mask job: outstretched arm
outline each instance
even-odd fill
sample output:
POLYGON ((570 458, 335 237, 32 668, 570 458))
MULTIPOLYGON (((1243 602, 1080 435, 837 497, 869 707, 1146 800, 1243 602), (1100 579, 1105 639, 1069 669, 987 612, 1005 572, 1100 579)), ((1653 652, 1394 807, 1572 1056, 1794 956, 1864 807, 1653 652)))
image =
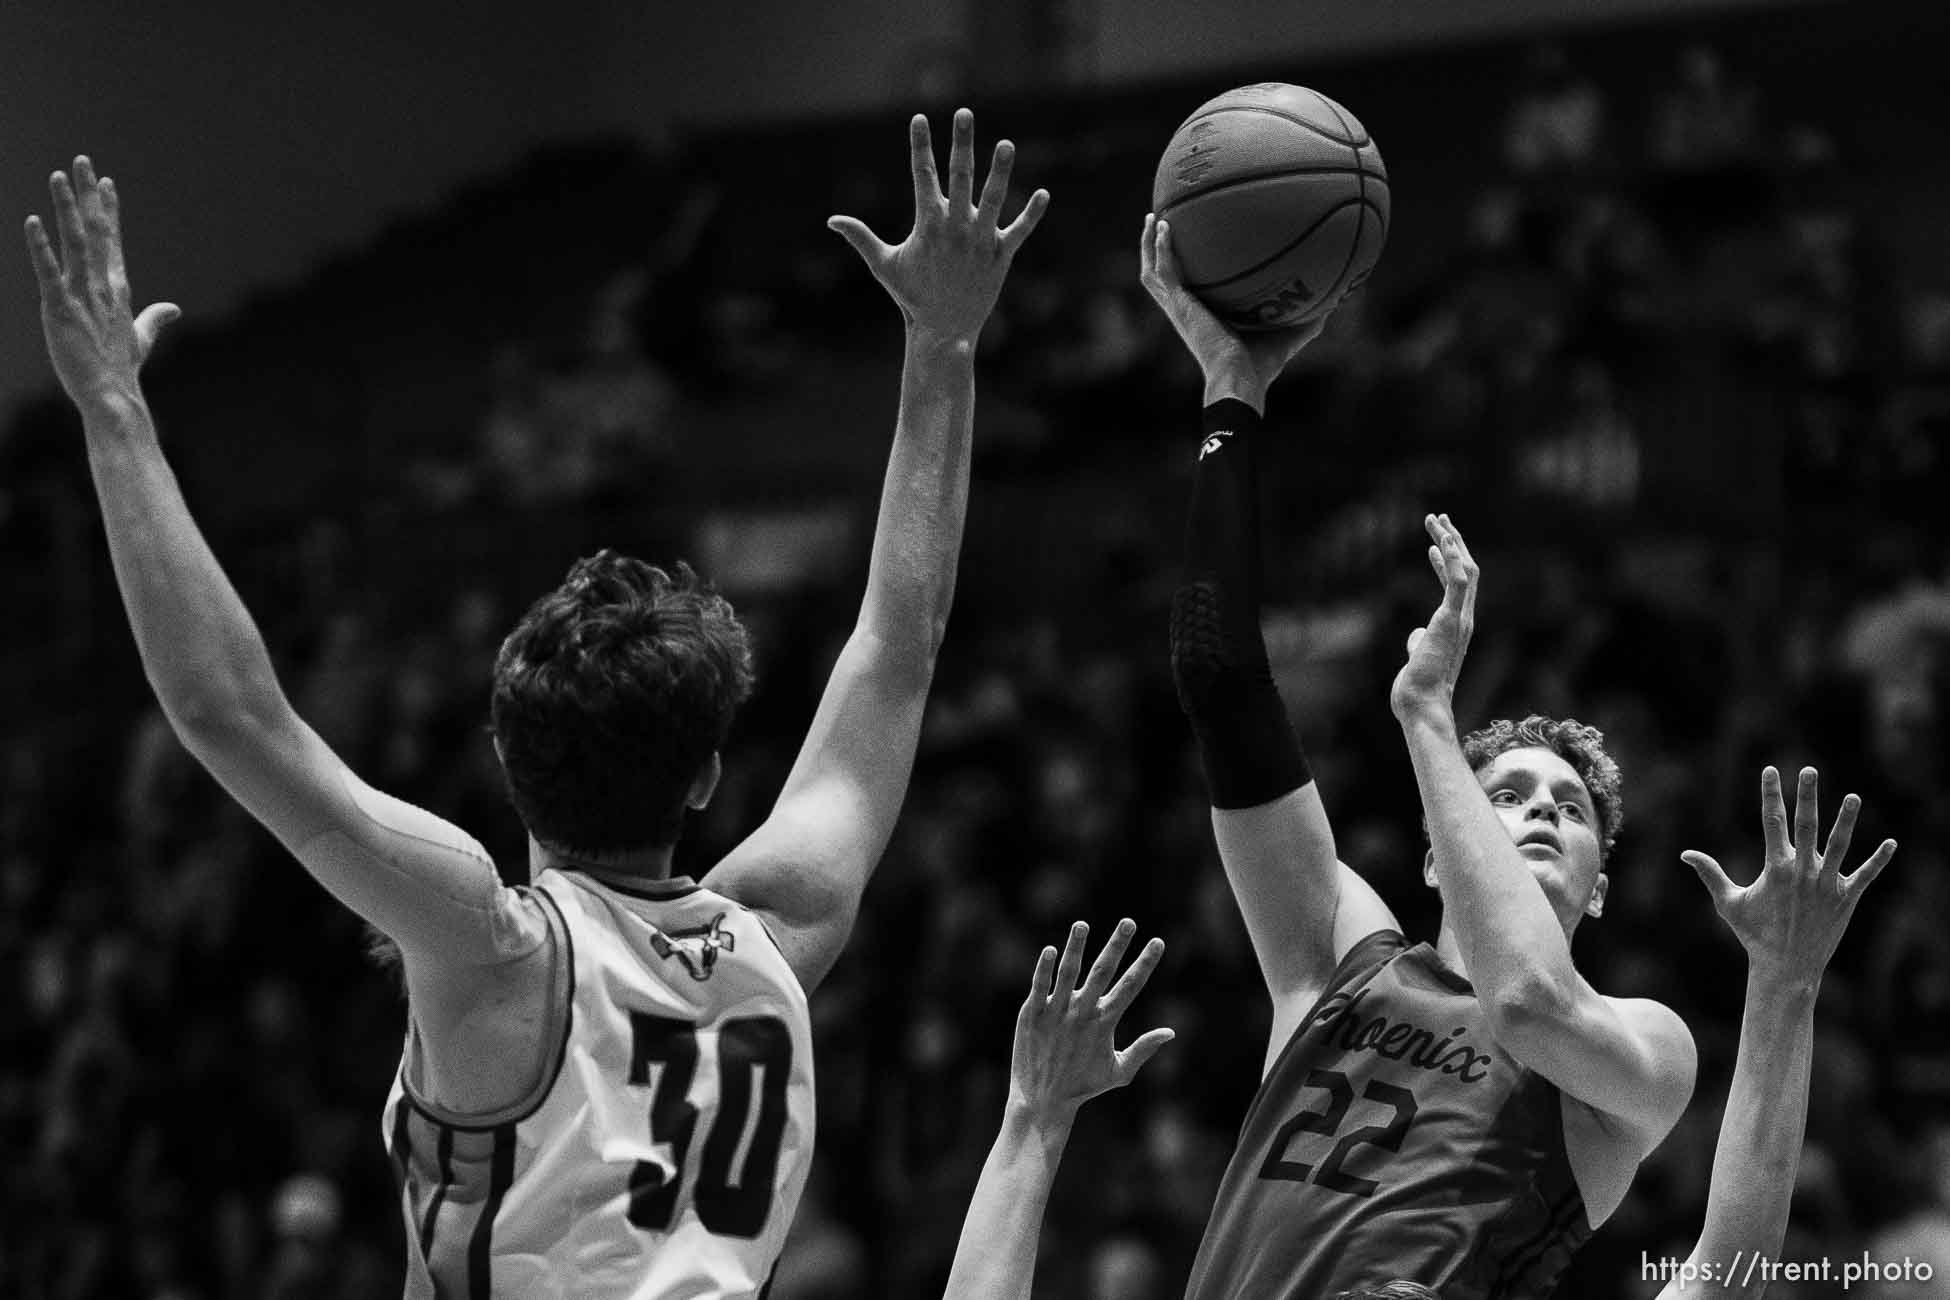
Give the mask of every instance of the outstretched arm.
POLYGON ((927 120, 917 115, 909 126, 916 224, 904 243, 889 247, 853 218, 836 216, 829 224, 855 248, 900 307, 907 328, 898 420, 880 505, 865 596, 857 622, 839 657, 803 745, 769 819, 712 872, 713 886, 766 915, 801 982, 810 990, 824 977, 846 941, 864 889, 885 848, 905 795, 933 670, 952 600, 966 508, 974 395, 973 358, 978 338, 1014 256, 1047 208, 1047 192, 1036 191, 1012 225, 998 229, 1015 150, 1007 141, 999 143, 978 205, 973 197, 973 116, 965 109, 956 114, 946 194, 939 185, 927 120))
POLYGON ((1150 1030, 1120 1052, 1114 1045, 1120 1018, 1144 986, 1163 954, 1162 940, 1150 939, 1130 967, 1111 984, 1136 926, 1128 919, 1120 922, 1080 987, 1076 983, 1089 930, 1081 921, 1072 927, 1059 963, 1055 948, 1045 948, 1039 958, 1031 988, 1019 1012, 1011 1066, 1011 1085, 1001 1130, 984 1166, 961 1235, 944 1300, 1026 1300, 1030 1295, 1041 1223, 1060 1160, 1080 1104, 1106 1091, 1125 1085, 1174 1034, 1170 1029, 1150 1030))
POLYGON ((1341 955, 1368 932, 1397 925, 1392 914, 1354 873, 1339 862, 1329 820, 1272 676, 1260 625, 1261 567, 1255 441, 1269 386, 1291 359, 1320 333, 1326 321, 1275 333, 1242 335, 1228 328, 1184 286, 1170 241, 1169 224, 1147 215, 1140 248, 1141 280, 1193 354, 1203 372, 1205 409, 1186 538, 1184 574, 1172 602, 1170 635, 1173 678, 1199 747, 1211 798, 1215 839, 1275 1007, 1269 1063, 1325 985, 1341 955))
POLYGON ((354 776, 290 708, 256 626, 192 519, 162 450, 137 377, 161 327, 180 313, 165 302, 134 316, 122 250, 118 194, 85 157, 76 159, 73 178, 57 171, 50 182, 58 250, 38 216, 26 221, 27 248, 38 278, 45 337, 58 378, 80 412, 117 582, 149 682, 174 729, 193 755, 339 899, 401 944, 411 973, 417 958, 458 966, 477 966, 541 953, 546 927, 501 885, 488 857, 473 840, 438 819, 372 791, 354 776))
POLYGON ((1391 705, 1402 726, 1420 791, 1446 916, 1451 919, 1475 993, 1500 1045, 1569 1094, 1624 1130, 1619 1136, 1642 1157, 1675 1123, 1691 1094, 1697 1056, 1690 1034, 1674 1012, 1655 1001, 1605 998, 1574 969, 1564 928, 1461 753, 1452 697, 1473 625, 1478 567, 1448 517, 1431 515, 1424 522, 1432 540, 1427 556, 1444 588, 1443 601, 1427 625, 1411 634, 1408 659, 1391 689, 1391 705))
POLYGON ((1696 1297, 1758 1300, 1767 1283, 1741 1262, 1776 1258, 1784 1239, 1806 1120, 1815 1004, 1822 976, 1862 894, 1896 851, 1894 841, 1885 840, 1856 872, 1842 876, 1861 801, 1847 795, 1822 852, 1814 849, 1818 828, 1817 773, 1803 768, 1794 813, 1794 841, 1789 844, 1779 771, 1768 766, 1761 777, 1765 854, 1760 876, 1745 889, 1732 884, 1713 858, 1693 850, 1683 855, 1710 890, 1716 909, 1740 941, 1748 959, 1746 994, 1735 1067, 1713 1164, 1704 1228, 1683 1272, 1661 1292, 1661 1300, 1696 1297))

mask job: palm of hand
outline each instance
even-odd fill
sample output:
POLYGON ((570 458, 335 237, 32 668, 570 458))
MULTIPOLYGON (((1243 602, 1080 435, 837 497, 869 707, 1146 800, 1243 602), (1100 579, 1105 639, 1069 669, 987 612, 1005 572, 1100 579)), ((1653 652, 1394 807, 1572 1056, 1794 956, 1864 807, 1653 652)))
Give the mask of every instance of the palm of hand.
POLYGON ((1770 859, 1755 882, 1717 901, 1717 910, 1746 949, 1755 955, 1825 964, 1837 946, 1853 909, 1853 901, 1835 874, 1796 865, 1794 854, 1784 859, 1770 859))
POLYGON ((1448 709, 1473 632, 1474 605, 1480 570, 1459 533, 1446 515, 1428 515, 1423 522, 1432 542, 1428 549, 1429 561, 1444 589, 1443 600, 1424 627, 1416 629, 1408 638, 1408 658, 1394 680, 1390 695, 1391 706, 1397 717, 1405 719, 1411 711, 1427 708, 1448 709))
POLYGON ((1710 890, 1717 910, 1749 954, 1750 960, 1789 977, 1818 977, 1838 945, 1862 893, 1892 857, 1896 842, 1885 839, 1862 866, 1850 874, 1842 875, 1861 803, 1853 794, 1845 798, 1823 849, 1818 852, 1817 774, 1812 767, 1801 770, 1791 843, 1779 772, 1770 765, 1762 773, 1762 809, 1765 846, 1762 871, 1750 886, 1735 886, 1712 856, 1691 849, 1681 854, 1710 890))

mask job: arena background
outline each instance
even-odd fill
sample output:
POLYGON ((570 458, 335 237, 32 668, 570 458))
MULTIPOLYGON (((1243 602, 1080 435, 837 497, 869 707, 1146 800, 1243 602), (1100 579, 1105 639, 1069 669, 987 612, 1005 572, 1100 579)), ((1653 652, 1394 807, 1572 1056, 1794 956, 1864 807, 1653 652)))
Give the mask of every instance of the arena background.
MULTIPOLYGON (((1950 1295, 1950 963, 1943 726, 1950 703, 1950 533, 1942 519, 1950 396, 1949 18, 1926 4, 1390 3, 1009 3, 586 7, 315 5, 32 3, 0 7, 0 186, 16 216, 45 208, 45 174, 85 148, 123 188, 136 291, 189 309, 147 384, 191 503, 260 621, 299 709, 372 781, 465 824, 507 865, 523 859, 481 728, 491 650, 522 604, 597 544, 698 561, 756 629, 763 687, 730 743, 724 790, 692 830, 681 866, 700 870, 764 815, 855 607, 896 394, 897 315, 822 219, 840 210, 904 231, 906 114, 974 106, 982 140, 1017 139, 1019 180, 1056 198, 982 340, 974 492, 958 598, 909 803, 846 957, 817 999, 821 1151, 775 1300, 936 1295, 1000 1108, 1012 1017, 1036 949, 1077 914, 1102 927, 1127 912, 1172 945, 1132 1024, 1171 1023, 1180 1035, 1132 1089, 1087 1108, 1049 1213, 1038 1295, 1140 1300, 1177 1294, 1257 1069, 1266 1008, 1217 860, 1163 652, 1198 394, 1190 362, 1135 283, 1135 237, 1158 150, 1190 107, 1246 79, 1301 80, 1350 104, 1379 138, 1394 178, 1396 224, 1379 272, 1273 395, 1267 489, 1271 644, 1342 845, 1420 935, 1432 934, 1412 779, 1385 702, 1402 639, 1430 604, 1416 521, 1429 507, 1452 512, 1485 562, 1480 627, 1459 702, 1465 723, 1537 708, 1602 725, 1625 769, 1627 814, 1607 917, 1580 932, 1577 957, 1598 987, 1676 1005, 1702 1047, 1696 1101, 1559 1291, 1592 1300, 1650 1294, 1640 1255, 1684 1254, 1698 1228, 1738 1024, 1742 960, 1677 851, 1698 846, 1752 873, 1759 766, 1820 765, 1830 808, 1846 788, 1868 801, 1858 844, 1902 840, 1823 984, 1812 1105, 1786 1259, 1932 1258, 1950 1295)), ((75 420, 48 380, 24 255, 0 257, 0 977, 0 1296, 355 1297, 396 1291, 401 1243, 376 1118, 399 1047, 401 1006, 346 916, 184 757, 148 696, 109 572, 75 420)))

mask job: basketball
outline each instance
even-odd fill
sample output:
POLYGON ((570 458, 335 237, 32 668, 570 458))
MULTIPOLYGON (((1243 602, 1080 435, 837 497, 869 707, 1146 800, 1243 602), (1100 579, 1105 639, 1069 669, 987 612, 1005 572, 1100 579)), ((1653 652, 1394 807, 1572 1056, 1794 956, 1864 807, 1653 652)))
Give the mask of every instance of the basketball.
POLYGON ((1368 277, 1382 249, 1390 221, 1390 191, 1379 149, 1357 118, 1336 102, 1310 89, 1282 83, 1261 83, 1235 89, 1202 105, 1178 127, 1164 153, 1154 179, 1152 210, 1171 225, 1172 242, 1186 286, 1227 323, 1242 330, 1271 330, 1303 325, 1326 314, 1368 277))

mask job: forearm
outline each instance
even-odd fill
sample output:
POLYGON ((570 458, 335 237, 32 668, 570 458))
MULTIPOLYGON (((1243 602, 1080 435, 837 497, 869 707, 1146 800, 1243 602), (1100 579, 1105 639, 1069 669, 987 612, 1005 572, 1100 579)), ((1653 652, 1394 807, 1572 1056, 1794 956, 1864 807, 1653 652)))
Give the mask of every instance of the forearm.
MULTIPOLYGON (((1256 808, 1306 785, 1311 777, 1275 683, 1261 629, 1262 574, 1255 450, 1258 416, 1232 400, 1205 408, 1186 533, 1183 575, 1171 606, 1170 643, 1173 676, 1180 703, 1197 739, 1213 806, 1225 810, 1256 808)), ((1331 840, 1322 849, 1332 858, 1331 840)))
POLYGON ((258 630, 191 517, 175 477, 163 455, 149 411, 139 395, 91 403, 82 408, 90 466, 101 507, 116 579, 150 684, 172 722, 180 727, 281 698, 269 656, 258 630))
MULTIPOLYGON (((1736 1062, 1713 1164, 1705 1223, 1693 1259, 1723 1274, 1738 1251, 1748 1257, 1777 1255, 1784 1237, 1805 1126, 1812 1053, 1815 987, 1803 977, 1750 967, 1736 1062)), ((1757 1295, 1762 1287, 1725 1285, 1718 1295, 1757 1295)))
POLYGON ((1570 953, 1564 933, 1544 894, 1514 846, 1461 752, 1453 718, 1414 714, 1402 722, 1420 793, 1445 914, 1452 921, 1471 982, 1492 1016, 1509 1001, 1570 979, 1570 953))
POLYGON ((940 338, 910 325, 907 336, 898 420, 881 498, 860 628, 880 641, 929 666, 943 635, 953 594, 967 505, 974 403, 973 340, 940 338))
POLYGON ((1037 1121, 1013 1103, 1006 1111, 1001 1129, 986 1161, 960 1237, 944 1300, 1025 1300, 1030 1295, 1042 1219, 1071 1125, 1066 1119, 1037 1121))

